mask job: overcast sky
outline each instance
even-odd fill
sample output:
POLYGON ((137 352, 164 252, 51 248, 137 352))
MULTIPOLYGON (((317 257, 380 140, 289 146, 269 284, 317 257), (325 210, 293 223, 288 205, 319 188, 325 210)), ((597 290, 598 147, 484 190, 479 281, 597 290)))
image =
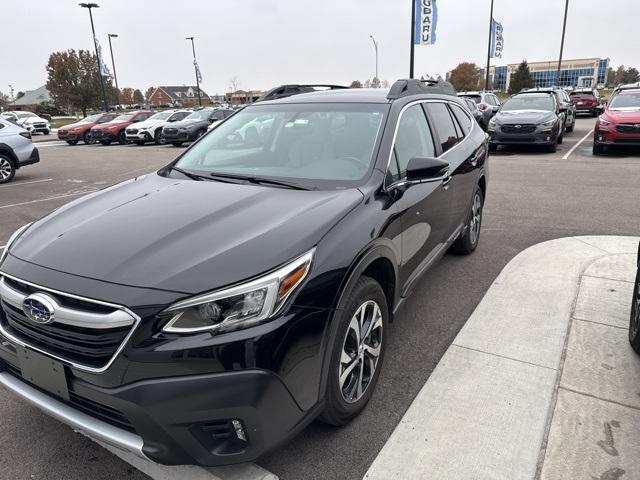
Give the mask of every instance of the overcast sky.
MULTIPOLYGON (((119 86, 145 89, 150 86, 194 84, 190 44, 183 37, 196 36, 196 50, 203 77, 203 89, 211 95, 229 90, 229 79, 237 75, 241 89, 265 89, 283 83, 305 82, 348 83, 355 79, 363 80, 374 75, 374 49, 368 34, 374 34, 379 43, 380 78, 391 81, 408 76, 410 0, 97 0, 101 8, 93 11, 96 30, 109 66, 107 32, 120 34, 113 42, 119 86)), ((46 83, 45 66, 51 51, 70 49, 93 49, 88 12, 72 0, 0 0, 3 45, 0 49, 0 91, 8 93, 10 83, 17 91, 34 89, 46 83)), ((640 66, 638 43, 639 0, 571 0, 564 58, 610 57, 613 65, 640 66)), ((438 43, 432 46, 416 46, 416 74, 443 74, 462 61, 471 61, 483 65, 486 61, 488 16, 490 0, 437 0, 439 8, 438 43)), ((517 62, 524 58, 530 61, 557 60, 565 0, 495 0, 494 17, 504 25, 504 58, 492 60, 498 64, 517 62)))

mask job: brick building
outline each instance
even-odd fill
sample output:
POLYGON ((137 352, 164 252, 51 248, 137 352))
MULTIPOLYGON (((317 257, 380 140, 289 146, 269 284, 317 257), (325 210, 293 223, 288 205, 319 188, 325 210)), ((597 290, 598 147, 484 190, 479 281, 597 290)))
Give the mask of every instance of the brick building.
MULTIPOLYGON (((198 95, 198 91, 196 86, 158 86, 148 99, 149 104, 154 106, 169 105, 179 106, 186 108, 199 106, 198 95)), ((200 89, 200 96, 204 107, 212 104, 211 100, 204 90, 200 89)))

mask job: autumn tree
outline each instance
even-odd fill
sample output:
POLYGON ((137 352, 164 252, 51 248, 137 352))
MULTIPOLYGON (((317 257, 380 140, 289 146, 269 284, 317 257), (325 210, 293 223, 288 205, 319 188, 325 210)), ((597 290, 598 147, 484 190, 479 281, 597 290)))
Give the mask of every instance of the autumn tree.
POLYGON ((120 104, 125 105, 130 105, 134 103, 134 99, 133 97, 134 93, 134 89, 127 87, 121 89, 120 94, 120 104))
POLYGON ((362 83, 358 80, 354 80, 350 85, 350 88, 361 88, 363 87, 362 83))
POLYGON ((0 110, 3 110, 7 108, 10 102, 10 97, 2 92, 0 90, 0 110))
POLYGON ((25 92, 23 91, 18 91, 16 96, 16 100, 21 99, 23 96, 24 98, 25 92))
POLYGON ((142 93, 139 89, 135 89, 133 93, 133 100, 135 104, 140 104, 144 103, 144 97, 142 93))
POLYGON ((531 88, 534 84, 534 80, 531 74, 527 61, 523 60, 519 65, 515 73, 511 77, 509 84, 508 92, 511 94, 517 93, 526 88, 531 88))
POLYGON ((157 87, 149 87, 146 91, 144 96, 146 101, 149 101, 153 93, 155 92, 156 88, 157 87))
POLYGON ((457 65, 450 73, 450 78, 449 80, 456 90, 461 91, 466 91, 475 89, 477 87, 480 77, 480 69, 476 64, 468 62, 464 62, 457 65))

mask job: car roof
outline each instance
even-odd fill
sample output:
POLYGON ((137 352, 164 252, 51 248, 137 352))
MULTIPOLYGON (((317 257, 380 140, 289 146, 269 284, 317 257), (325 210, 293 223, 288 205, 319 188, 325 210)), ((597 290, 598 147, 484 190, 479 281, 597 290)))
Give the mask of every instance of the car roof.
POLYGON ((636 94, 640 93, 640 87, 638 88, 629 88, 621 90, 616 94, 620 95, 638 95, 636 94))
POLYGON ((484 94, 486 94, 489 92, 471 91, 466 91, 462 92, 458 92, 457 95, 462 97, 467 96, 480 96, 484 94))
POLYGON ((259 103, 261 104, 275 104, 316 103, 389 103, 387 96, 390 90, 382 88, 377 89, 367 88, 349 88, 347 89, 317 91, 305 93, 301 93, 287 97, 271 100, 266 100, 259 103))
POLYGON ((531 97, 535 96, 536 97, 541 98, 549 96, 553 96, 553 92, 549 91, 524 91, 526 92, 521 92, 517 94, 513 95, 513 97, 517 97, 523 95, 527 95, 525 96, 531 97))

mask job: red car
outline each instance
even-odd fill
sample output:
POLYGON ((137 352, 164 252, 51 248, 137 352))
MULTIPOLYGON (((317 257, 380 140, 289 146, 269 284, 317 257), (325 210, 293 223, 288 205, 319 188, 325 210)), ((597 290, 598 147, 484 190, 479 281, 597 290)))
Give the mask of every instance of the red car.
POLYGON ((618 87, 614 92, 603 114, 598 118, 594 131, 593 154, 601 154, 610 146, 624 145, 640 147, 640 83, 626 86, 618 87))
POLYGON ((597 89, 576 89, 569 94, 571 100, 576 106, 576 114, 589 114, 595 117, 602 113, 603 109, 603 101, 597 89))
POLYGON ((81 140, 86 144, 92 143, 90 136, 90 129, 96 125, 108 122, 114 119, 119 114, 111 112, 112 113, 100 113, 88 116, 76 123, 70 124, 58 129, 58 139, 66 142, 71 145, 76 145, 81 140))
POLYGON ((143 121, 150 117, 154 112, 147 110, 135 110, 118 116, 110 121, 103 124, 94 126, 90 131, 91 139, 99 142, 104 145, 108 145, 116 140, 122 145, 127 143, 125 132, 126 128, 131 124, 143 121))

